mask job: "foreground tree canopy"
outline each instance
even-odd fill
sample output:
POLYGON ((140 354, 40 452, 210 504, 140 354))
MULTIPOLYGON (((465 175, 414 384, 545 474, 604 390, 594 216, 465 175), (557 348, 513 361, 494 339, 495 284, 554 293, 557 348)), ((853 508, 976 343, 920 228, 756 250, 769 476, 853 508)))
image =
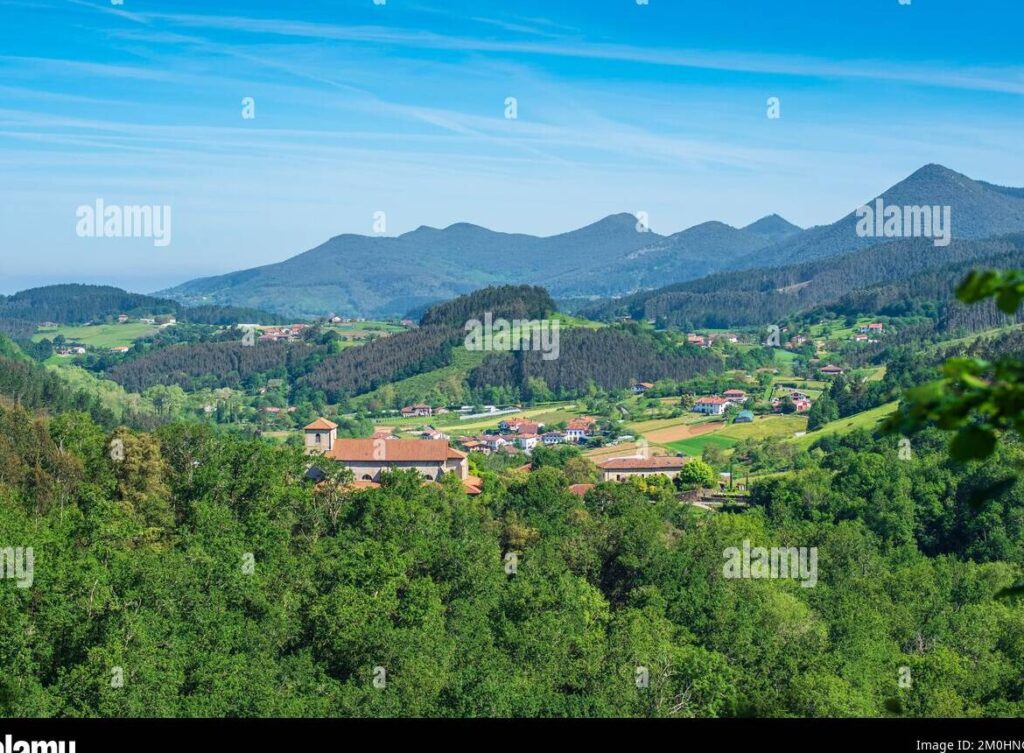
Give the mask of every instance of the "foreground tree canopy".
POLYGON ((910 458, 901 460, 896 439, 854 434, 811 450, 803 470, 757 484, 746 512, 710 512, 680 504, 670 483, 600 484, 582 499, 568 491, 570 480, 586 472, 580 459, 524 471, 485 472, 486 494, 469 499, 454 478, 437 485, 397 472, 378 489, 350 492, 304 480, 307 460, 297 451, 177 423, 153 433, 105 432, 85 413, 67 412, 49 420, 5 403, 0 409, 0 545, 34 549, 34 582, 24 589, 10 577, 0 581, 0 713, 4 716, 648 716, 1023 715, 1024 613, 1015 600, 995 596, 1018 581, 1024 558, 1024 489, 1016 482, 979 505, 959 504, 1021 460, 1022 448, 1007 438, 987 461, 964 465, 950 458, 938 431, 918 435, 910 458), (813 589, 792 580, 723 578, 723 552, 746 541, 753 546, 817 547, 819 572, 813 589))

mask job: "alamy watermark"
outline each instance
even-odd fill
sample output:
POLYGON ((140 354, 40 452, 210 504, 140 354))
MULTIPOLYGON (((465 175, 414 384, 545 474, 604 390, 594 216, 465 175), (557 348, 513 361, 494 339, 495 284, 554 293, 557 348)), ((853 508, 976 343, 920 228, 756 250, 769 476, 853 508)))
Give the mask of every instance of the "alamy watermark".
POLYGON ((171 207, 167 205, 106 205, 102 198, 98 198, 94 205, 80 205, 76 211, 76 233, 79 238, 153 238, 155 247, 165 247, 171 244, 171 207))
POLYGON ((15 740, 11 734, 6 734, 0 741, 0 753, 76 753, 76 740, 71 740, 15 740))
POLYGON ((34 552, 32 547, 2 547, 0 551, 0 576, 6 579, 14 580, 18 588, 30 588, 34 581, 34 552))
POLYGON ((948 246, 951 240, 951 206, 885 205, 884 200, 880 197, 875 200, 874 205, 864 205, 856 210, 857 221, 856 232, 859 237, 881 237, 890 238, 913 237, 927 237, 934 238, 933 245, 942 247, 948 246))
POLYGON ((815 587, 817 583, 817 547, 751 547, 749 540, 744 540, 741 547, 728 547, 723 552, 725 563, 723 567, 723 576, 728 579, 767 579, 790 578, 801 580, 800 587, 815 587))
POLYGON ((533 320, 508 320, 501 318, 494 319, 491 311, 484 314, 484 320, 472 319, 466 322, 465 327, 467 333, 464 343, 467 350, 474 351, 511 351, 528 350, 539 351, 543 360, 553 360, 559 357, 560 321, 547 319, 533 320))

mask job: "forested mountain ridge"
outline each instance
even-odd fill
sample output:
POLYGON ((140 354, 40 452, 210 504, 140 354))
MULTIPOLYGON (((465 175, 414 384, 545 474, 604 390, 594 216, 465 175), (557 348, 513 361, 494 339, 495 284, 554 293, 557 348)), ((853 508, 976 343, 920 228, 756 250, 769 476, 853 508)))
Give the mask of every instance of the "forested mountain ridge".
MULTIPOLYGON (((892 239, 858 236, 853 211, 834 223, 803 230, 773 214, 740 228, 711 220, 665 237, 642 225, 633 214, 616 214, 580 229, 548 237, 496 232, 464 222, 441 229, 425 227, 394 237, 342 234, 311 250, 281 262, 209 278, 193 280, 160 293, 189 304, 212 303, 259 307, 295 316, 321 315, 332 312, 373 316, 403 315, 488 285, 517 283, 543 285, 558 299, 616 296, 694 279, 720 271, 771 267, 845 254, 892 239)), ((953 239, 973 240, 1024 231, 1024 189, 1001 187, 973 179, 934 163, 923 167, 879 195, 887 205, 950 207, 953 239)))
POLYGON ((881 313, 885 307, 895 303, 894 295, 905 295, 903 313, 917 301, 933 304, 950 301, 956 284, 971 266, 1011 267, 1019 264, 1024 253, 1024 233, 986 240, 953 240, 948 247, 935 247, 928 238, 899 239, 836 257, 772 268, 719 273, 702 279, 673 285, 610 301, 595 302, 581 309, 580 315, 607 320, 623 315, 642 320, 650 319, 686 329, 697 327, 765 326, 795 313, 825 306, 843 313, 881 313), (885 290, 900 292, 886 295, 885 290), (922 285, 909 284, 914 279, 922 285))
MULTIPOLYGON (((876 197, 865 197, 864 205, 873 207, 875 198, 881 198, 885 206, 913 206, 950 207, 952 238, 964 240, 979 239, 1024 231, 1024 189, 1003 187, 975 180, 936 163, 924 166, 876 197)), ((860 235, 855 231, 858 219, 854 210, 831 225, 814 227, 761 250, 737 262, 733 268, 769 267, 837 255, 874 245, 887 239, 860 235)))
POLYGON ((781 219, 763 218, 761 224, 738 230, 722 223, 705 223, 665 238, 652 230, 642 231, 634 214, 614 214, 581 229, 547 237, 500 233, 462 222, 443 229, 423 227, 397 237, 337 236, 318 247, 280 263, 185 283, 160 293, 187 303, 226 303, 263 307, 296 315, 314 315, 334 311, 378 316, 404 314, 487 285, 518 283, 541 284, 559 296, 616 293, 646 285, 665 274, 692 277, 721 257, 736 257, 799 231, 781 219))
POLYGON ((187 307, 173 300, 128 292, 116 287, 73 283, 52 285, 24 290, 9 296, 0 296, 0 326, 5 322, 23 322, 33 325, 51 321, 62 324, 79 324, 98 321, 124 314, 134 317, 146 315, 173 315, 183 321, 205 324, 229 324, 242 322, 271 324, 284 322, 283 318, 258 309, 227 306, 207 306, 187 307))

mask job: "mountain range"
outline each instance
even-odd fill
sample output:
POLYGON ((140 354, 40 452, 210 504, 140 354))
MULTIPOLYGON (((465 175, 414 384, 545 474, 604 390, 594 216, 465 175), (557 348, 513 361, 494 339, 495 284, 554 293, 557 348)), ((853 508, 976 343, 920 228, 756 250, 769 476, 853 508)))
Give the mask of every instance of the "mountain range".
MULTIPOLYGON (((380 318, 421 312, 428 305, 493 284, 541 284, 559 299, 612 298, 699 278, 724 271, 774 267, 838 256, 893 239, 858 236, 855 210, 831 224, 802 229, 774 214, 741 228, 711 220, 666 237, 641 227, 633 214, 615 214, 580 229, 549 237, 498 232, 463 222, 441 229, 424 226, 396 237, 339 235, 312 249, 281 262, 217 276, 193 280, 155 294, 189 305, 213 304, 254 307, 296 317, 319 316, 332 313, 380 318)), ((1024 188, 1007 188, 976 180, 937 164, 926 165, 879 195, 886 206, 950 206, 953 239, 978 239, 1024 231, 1024 188)))

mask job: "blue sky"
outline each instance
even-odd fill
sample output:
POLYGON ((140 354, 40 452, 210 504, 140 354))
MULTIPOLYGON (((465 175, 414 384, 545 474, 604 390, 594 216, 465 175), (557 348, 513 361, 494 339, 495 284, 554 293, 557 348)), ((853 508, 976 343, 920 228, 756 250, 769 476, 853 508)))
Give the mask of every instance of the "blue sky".
POLYGON ((1024 4, 1005 0, 860 0, 853 4, 819 0, 687 2, 676 0, 415 0, 300 2, 156 0, 0 0, 0 293, 60 281, 103 282, 147 292, 196 277, 280 261, 343 232, 371 234, 374 212, 387 212, 387 234, 466 221, 501 230, 553 235, 617 212, 646 210, 653 230, 668 234, 711 218, 741 225, 774 211, 803 226, 831 222, 930 161, 1000 185, 1023 185, 1024 66, 1019 51, 1024 4), (77 238, 75 208, 101 198, 108 204, 170 205, 173 242, 158 248, 148 239, 77 238), (767 98, 779 97, 781 118, 767 118, 767 98), (255 100, 255 119, 242 118, 242 98, 255 100), (518 118, 505 118, 507 96, 518 99, 518 118))

